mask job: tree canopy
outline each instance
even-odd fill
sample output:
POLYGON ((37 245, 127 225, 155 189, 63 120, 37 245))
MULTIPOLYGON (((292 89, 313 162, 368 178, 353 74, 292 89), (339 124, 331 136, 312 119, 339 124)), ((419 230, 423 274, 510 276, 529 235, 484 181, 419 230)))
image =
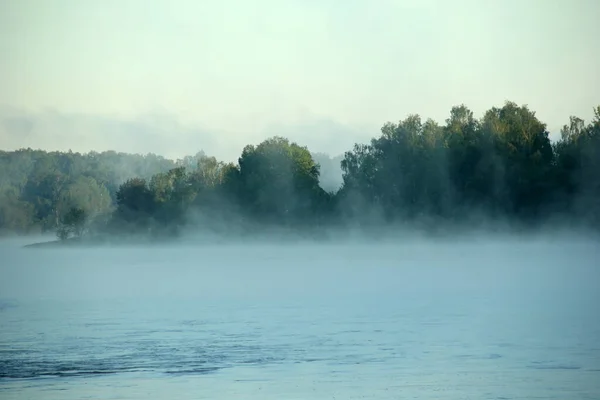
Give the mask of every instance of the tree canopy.
POLYGON ((236 163, 224 163, 201 152, 175 161, 151 154, 135 155, 112 152, 80 154, 36 150, 0 151, 0 231, 22 233, 54 230, 62 238, 85 235, 91 231, 109 234, 116 232, 172 236, 188 228, 214 229, 225 226, 276 227, 312 231, 331 226, 409 225, 426 221, 435 225, 466 225, 480 220, 507 221, 524 226, 536 226, 554 221, 600 229, 600 107, 596 107, 593 120, 588 123, 574 116, 562 128, 560 139, 551 143, 547 127, 529 107, 507 102, 501 107, 492 107, 478 120, 465 104, 453 107, 443 125, 414 113, 397 122, 385 122, 379 135, 367 143, 357 143, 342 156, 333 159, 323 153, 312 153, 305 147, 278 136, 245 147, 236 163))

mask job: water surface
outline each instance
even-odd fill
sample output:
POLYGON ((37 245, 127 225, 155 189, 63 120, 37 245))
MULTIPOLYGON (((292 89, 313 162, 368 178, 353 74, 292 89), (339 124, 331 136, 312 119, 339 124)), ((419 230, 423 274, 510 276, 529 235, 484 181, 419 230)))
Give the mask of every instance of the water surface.
POLYGON ((218 246, 50 250, 21 249, 4 245, 0 270, 0 399, 401 399, 599 399, 600 395, 600 255, 594 243, 572 241, 494 242, 477 241, 470 243, 397 243, 352 245, 218 246))

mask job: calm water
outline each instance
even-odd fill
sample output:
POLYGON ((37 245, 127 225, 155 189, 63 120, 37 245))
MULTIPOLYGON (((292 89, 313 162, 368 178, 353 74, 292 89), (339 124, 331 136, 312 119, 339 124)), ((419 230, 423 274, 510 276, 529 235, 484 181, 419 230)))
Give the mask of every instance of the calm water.
POLYGON ((57 251, 20 249, 6 243, 0 250, 0 399, 13 399, 551 399, 600 399, 600 253, 595 243, 555 242, 482 242, 445 244, 253 246, 64 250, 57 251))

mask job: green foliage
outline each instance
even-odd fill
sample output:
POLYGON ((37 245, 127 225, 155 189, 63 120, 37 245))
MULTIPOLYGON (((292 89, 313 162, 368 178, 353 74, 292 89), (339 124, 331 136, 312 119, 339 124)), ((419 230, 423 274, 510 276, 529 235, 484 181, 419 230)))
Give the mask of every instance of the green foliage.
POLYGON ((25 149, 11 152, 0 151, 0 232, 26 233, 36 231, 54 231, 58 228, 62 215, 72 207, 83 208, 92 221, 102 218, 116 206, 116 193, 120 184, 127 179, 140 176, 149 178, 155 174, 176 167, 174 162, 152 154, 143 156, 111 152, 82 154, 69 152, 64 153, 25 149))
POLYGON ((61 240, 66 240, 71 237, 80 238, 84 234, 86 222, 86 213, 84 209, 75 207, 72 207, 62 216, 59 224, 57 228, 57 237, 61 240))
POLYGON ((264 141, 257 146, 250 145, 245 147, 239 160, 238 191, 238 197, 246 210, 254 217, 267 222, 289 224, 309 221, 315 217, 318 205, 324 195, 323 190, 319 185, 319 166, 314 161, 308 149, 280 137, 274 137, 264 141))
POLYGON ((31 232, 33 229, 33 222, 35 218, 35 210, 33 204, 20 200, 17 191, 6 190, 6 191, 0 194, 0 235, 10 233, 25 234, 31 232))
POLYGON ((143 231, 149 229, 152 215, 155 209, 155 197, 144 178, 133 178, 128 180, 120 186, 116 194, 117 202, 117 208, 115 212, 115 220, 122 222, 124 226, 130 230, 139 230, 143 231))
POLYGON ((347 216, 360 219, 365 210, 379 210, 381 217, 387 220, 405 220, 432 216, 441 220, 460 221, 475 211, 484 215, 506 218, 525 223, 539 222, 558 213, 579 217, 598 215, 598 191, 592 182, 597 182, 599 153, 597 123, 586 126, 581 119, 571 118, 571 126, 563 128, 563 139, 552 147, 546 128, 527 107, 508 102, 503 107, 490 109, 480 121, 475 120, 471 111, 463 105, 453 108, 443 128, 430 121, 422 122, 419 116, 413 114, 397 124, 388 123, 383 126, 381 137, 372 140, 369 145, 356 145, 352 151, 346 153, 341 165, 344 172, 344 186, 339 194, 347 216))
POLYGON ((414 114, 398 122, 383 124, 380 135, 366 144, 357 144, 337 160, 320 153, 311 154, 308 149, 281 137, 274 137, 244 148, 237 164, 226 164, 201 152, 173 162, 152 154, 144 156, 112 152, 80 154, 36 151, 29 149, 0 153, 0 232, 26 233, 39 230, 54 230, 61 239, 81 236, 90 231, 174 236, 189 225, 213 230, 228 227, 276 227, 305 230, 330 225, 432 222, 436 224, 472 222, 474 218, 498 218, 532 226, 560 216, 574 223, 600 228, 600 106, 594 109, 595 117, 589 124, 575 116, 562 128, 560 140, 552 144, 546 127, 528 107, 507 102, 501 107, 492 107, 479 121, 465 105, 453 107, 443 126, 414 114))
POLYGON ((112 206, 112 201, 109 193, 106 187, 98 183, 94 178, 86 176, 80 176, 65 186, 59 193, 56 206, 57 210, 60 215, 75 207, 84 210, 87 215, 93 216, 109 212, 112 206))

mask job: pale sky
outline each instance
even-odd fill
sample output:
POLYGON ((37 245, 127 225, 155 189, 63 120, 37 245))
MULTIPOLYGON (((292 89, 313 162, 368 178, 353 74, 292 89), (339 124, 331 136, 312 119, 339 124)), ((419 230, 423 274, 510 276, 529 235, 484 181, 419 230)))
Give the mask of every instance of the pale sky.
POLYGON ((600 0, 239 0, 204 1, 198 0, 0 0, 0 150, 24 147, 81 151, 112 149, 137 152, 149 151, 169 156, 192 154, 201 149, 227 160, 238 156, 243 146, 275 134, 286 135, 313 150, 338 154, 376 135, 385 121, 397 121, 412 112, 443 122, 453 105, 464 103, 479 116, 492 106, 501 106, 506 99, 529 105, 554 133, 574 114, 589 120, 594 106, 600 104, 600 0))

